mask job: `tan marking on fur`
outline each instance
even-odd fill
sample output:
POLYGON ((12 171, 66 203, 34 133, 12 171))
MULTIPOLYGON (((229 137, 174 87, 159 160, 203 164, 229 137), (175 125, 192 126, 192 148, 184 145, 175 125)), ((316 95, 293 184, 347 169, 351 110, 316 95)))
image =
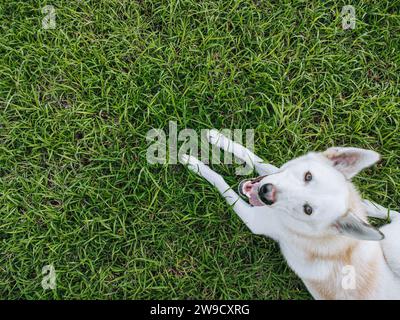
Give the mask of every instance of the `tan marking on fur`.
POLYGON ((313 251, 308 251, 307 253, 307 257, 309 261, 313 262, 317 260, 324 260, 341 262, 347 265, 351 264, 353 254, 354 250, 358 245, 358 244, 359 243, 355 242, 350 244, 347 248, 335 254, 323 254, 313 251))
MULTIPOLYGON (((352 241, 348 246, 340 249, 336 253, 324 254, 317 250, 313 250, 307 247, 303 248, 305 255, 306 259, 310 262, 321 261, 342 262, 347 264, 351 264, 352 256, 355 249, 358 245, 358 242, 352 241)), ((328 243, 335 240, 336 236, 332 235, 326 236, 315 236, 303 234, 296 231, 288 227, 286 227, 288 231, 292 233, 298 237, 314 241, 318 241, 318 244, 328 243)))
POLYGON ((336 297, 336 293, 333 287, 332 287, 326 284, 329 283, 329 280, 325 281, 309 280, 306 283, 322 298, 320 299, 329 300, 334 300, 336 297))
POLYGON ((378 267, 378 259, 373 259, 364 266, 361 266, 363 272, 358 275, 356 281, 357 299, 363 299, 368 298, 369 295, 373 290, 377 283, 377 279, 378 273, 377 271, 378 267))
MULTIPOLYGON (((356 271, 356 286, 355 290, 349 290, 347 294, 354 299, 358 299, 360 300, 367 299, 374 290, 378 282, 378 262, 379 260, 375 258, 364 265, 354 266, 356 271)), ((329 275, 325 280, 306 280, 305 284, 311 288, 323 299, 331 300, 336 298, 338 293, 345 289, 339 287, 335 287, 339 282, 340 273, 338 269, 329 275)), ((348 265, 351 259, 344 262, 344 265, 348 265)), ((350 251, 350 247, 349 249, 346 251, 350 251)))

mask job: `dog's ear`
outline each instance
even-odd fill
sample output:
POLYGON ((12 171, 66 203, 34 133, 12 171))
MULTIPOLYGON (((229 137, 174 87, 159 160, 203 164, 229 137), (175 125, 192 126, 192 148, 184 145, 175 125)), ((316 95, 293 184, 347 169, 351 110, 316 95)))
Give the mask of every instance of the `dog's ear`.
POLYGON ((368 223, 364 221, 352 212, 348 212, 345 216, 338 218, 334 224, 335 228, 339 231, 340 234, 361 240, 378 241, 384 239, 384 234, 380 231, 368 223))
POLYGON ((350 179, 363 169, 372 165, 380 160, 380 155, 374 151, 356 148, 340 148, 334 147, 328 149, 322 153, 325 157, 331 161, 332 165, 344 174, 346 178, 350 179))

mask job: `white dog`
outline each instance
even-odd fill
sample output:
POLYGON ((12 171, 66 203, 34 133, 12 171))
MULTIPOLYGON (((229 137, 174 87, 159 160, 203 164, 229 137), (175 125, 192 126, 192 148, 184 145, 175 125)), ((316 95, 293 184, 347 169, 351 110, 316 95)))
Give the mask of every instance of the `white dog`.
POLYGON ((220 175, 192 156, 184 155, 181 159, 191 170, 199 174, 216 187, 233 209, 253 233, 269 237, 277 241, 288 264, 302 280, 315 299, 400 299, 400 214, 394 211, 388 210, 374 203, 362 199, 350 179, 363 169, 377 162, 380 158, 377 152, 355 148, 331 148, 321 153, 312 152, 288 162, 279 169, 264 162, 249 150, 224 136, 214 129, 207 133, 209 142, 245 161, 259 173, 260 177, 242 182, 239 187, 239 193, 248 198, 250 205, 230 188, 220 175), (367 223, 367 216, 384 219, 389 218, 393 221, 379 230, 367 223))

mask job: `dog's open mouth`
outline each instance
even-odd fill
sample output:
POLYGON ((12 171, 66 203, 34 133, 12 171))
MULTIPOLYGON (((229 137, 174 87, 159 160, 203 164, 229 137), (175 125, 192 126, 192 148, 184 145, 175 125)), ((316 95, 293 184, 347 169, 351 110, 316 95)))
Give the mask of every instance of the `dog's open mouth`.
POLYGON ((261 176, 254 179, 248 179, 244 180, 239 184, 238 191, 241 196, 248 199, 249 203, 254 206, 265 206, 266 204, 260 200, 259 195, 259 189, 261 180, 266 176, 261 176))

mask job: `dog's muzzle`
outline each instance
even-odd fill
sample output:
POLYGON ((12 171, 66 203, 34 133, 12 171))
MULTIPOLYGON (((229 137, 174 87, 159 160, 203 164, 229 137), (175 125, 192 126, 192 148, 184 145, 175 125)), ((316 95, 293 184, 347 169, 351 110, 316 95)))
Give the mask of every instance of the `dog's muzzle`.
POLYGON ((239 194, 244 198, 248 200, 251 205, 256 206, 272 205, 276 200, 276 189, 273 185, 269 183, 260 185, 261 180, 267 176, 261 176, 254 179, 247 179, 240 182, 238 189, 239 194))

